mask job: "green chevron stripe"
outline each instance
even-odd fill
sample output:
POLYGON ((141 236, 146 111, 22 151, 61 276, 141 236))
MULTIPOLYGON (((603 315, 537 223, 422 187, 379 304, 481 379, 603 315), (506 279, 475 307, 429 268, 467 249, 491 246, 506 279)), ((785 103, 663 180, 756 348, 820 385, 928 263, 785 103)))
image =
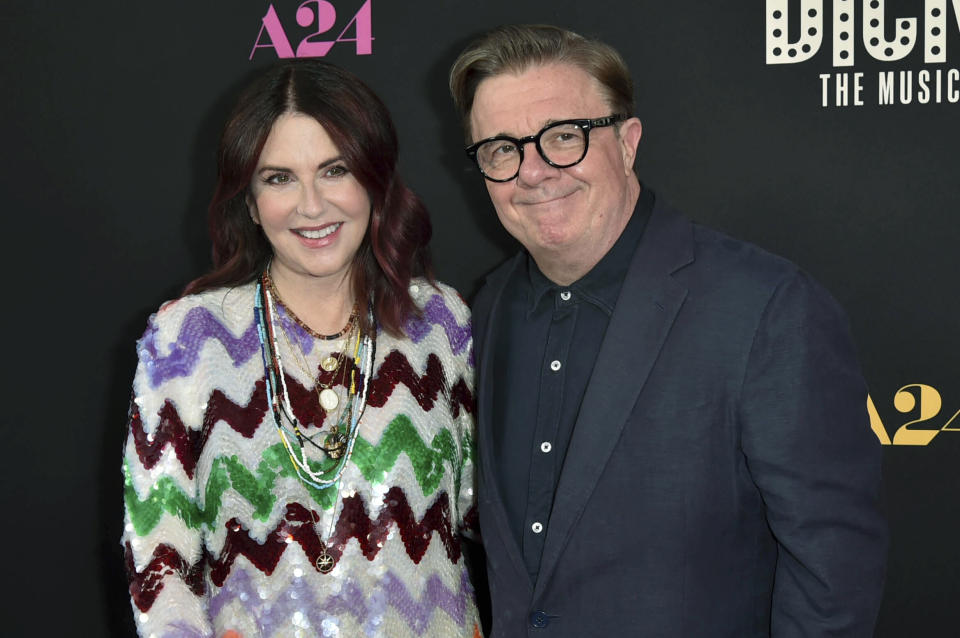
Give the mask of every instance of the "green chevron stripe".
MULTIPOLYGON (((172 478, 164 476, 159 479, 144 499, 140 499, 134 488, 128 461, 124 465, 126 507, 135 531, 140 536, 147 534, 157 525, 164 512, 180 518, 191 529, 212 525, 218 516, 224 492, 231 487, 254 506, 253 517, 264 522, 269 516, 277 499, 273 489, 278 477, 297 477, 294 466, 282 444, 278 443, 265 450, 254 474, 235 455, 218 457, 214 460, 204 492, 205 508, 182 490, 172 478)), ((425 495, 433 494, 444 474, 444 460, 454 471, 455 490, 458 495, 463 464, 474 455, 472 440, 466 438, 463 458, 459 459, 454 438, 448 429, 440 429, 428 448, 408 417, 400 414, 386 428, 376 447, 360 437, 356 441, 352 461, 370 483, 380 483, 395 464, 401 453, 406 453, 412 464, 416 479, 425 495)), ((332 509, 336 495, 335 489, 321 490, 305 485, 312 499, 323 509, 332 509)), ((327 460, 319 467, 323 471, 332 468, 334 462, 327 460)))
POLYGON ((449 430, 443 429, 435 436, 430 447, 425 444, 408 417, 404 415, 398 415, 386 428, 378 445, 374 446, 362 438, 358 438, 355 444, 352 460, 361 471, 365 478, 372 483, 381 483, 387 471, 393 468, 401 452, 405 452, 410 459, 418 482, 426 496, 435 491, 444 473, 444 461, 448 462, 455 471, 459 470, 455 441, 449 430))

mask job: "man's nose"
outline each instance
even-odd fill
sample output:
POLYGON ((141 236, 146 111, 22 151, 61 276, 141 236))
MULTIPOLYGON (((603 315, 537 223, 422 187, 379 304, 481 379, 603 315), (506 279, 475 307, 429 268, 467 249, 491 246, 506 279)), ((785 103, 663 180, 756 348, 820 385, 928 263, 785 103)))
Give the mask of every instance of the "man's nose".
POLYGON ((541 155, 536 145, 533 141, 529 141, 524 146, 524 150, 518 174, 518 180, 526 185, 534 185, 560 170, 550 165, 546 161, 541 155))

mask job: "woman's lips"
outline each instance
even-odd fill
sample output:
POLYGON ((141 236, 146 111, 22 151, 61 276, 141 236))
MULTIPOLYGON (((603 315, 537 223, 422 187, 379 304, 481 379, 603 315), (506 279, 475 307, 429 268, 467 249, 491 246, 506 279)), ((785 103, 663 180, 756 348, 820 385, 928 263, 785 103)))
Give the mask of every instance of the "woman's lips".
POLYGON ((312 248, 327 246, 335 240, 344 222, 337 222, 316 228, 302 228, 292 229, 291 232, 305 245, 312 248))

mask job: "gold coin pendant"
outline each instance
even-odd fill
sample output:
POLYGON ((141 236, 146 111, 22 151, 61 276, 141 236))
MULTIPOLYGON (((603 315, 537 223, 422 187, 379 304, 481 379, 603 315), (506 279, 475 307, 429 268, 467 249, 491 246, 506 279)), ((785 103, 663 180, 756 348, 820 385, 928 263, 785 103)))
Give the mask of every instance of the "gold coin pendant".
POLYGON ((336 370, 339 364, 339 362, 337 358, 333 356, 328 356, 323 358, 321 362, 321 366, 324 370, 328 372, 332 372, 336 370))
POLYGON ((320 404, 323 409, 328 412, 335 410, 339 404, 340 400, 339 397, 335 391, 329 388, 325 388, 320 392, 319 397, 320 404))

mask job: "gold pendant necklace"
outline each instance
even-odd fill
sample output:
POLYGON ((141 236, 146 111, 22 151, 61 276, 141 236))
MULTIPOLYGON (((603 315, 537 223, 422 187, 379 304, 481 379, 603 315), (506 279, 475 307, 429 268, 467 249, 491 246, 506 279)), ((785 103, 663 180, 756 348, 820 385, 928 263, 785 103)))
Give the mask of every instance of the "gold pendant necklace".
POLYGON ((337 358, 331 355, 329 355, 322 359, 320 364, 323 369, 328 372, 332 372, 336 370, 339 364, 339 362, 337 358))

